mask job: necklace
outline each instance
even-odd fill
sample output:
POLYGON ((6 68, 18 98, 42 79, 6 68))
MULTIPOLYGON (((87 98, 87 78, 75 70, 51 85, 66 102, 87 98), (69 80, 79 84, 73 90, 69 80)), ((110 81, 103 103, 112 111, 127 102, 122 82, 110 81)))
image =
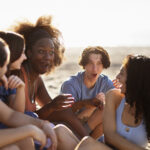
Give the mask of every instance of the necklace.
POLYGON ((28 79, 28 88, 29 98, 32 104, 35 103, 35 92, 36 80, 34 81, 35 80, 31 81, 31 80, 29 72, 29 68, 26 66, 27 75, 28 79))

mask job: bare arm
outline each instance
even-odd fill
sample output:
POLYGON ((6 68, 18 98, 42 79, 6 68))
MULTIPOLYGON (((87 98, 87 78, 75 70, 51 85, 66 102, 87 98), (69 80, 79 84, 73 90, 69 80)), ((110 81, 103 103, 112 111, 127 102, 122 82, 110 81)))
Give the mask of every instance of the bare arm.
POLYGON ((37 91, 35 97, 36 95, 36 100, 40 106, 43 106, 48 103, 52 101, 52 99, 48 93, 44 83, 41 77, 39 77, 37 81, 37 91))
POLYGON ((36 98, 37 102, 43 107, 41 109, 37 111, 37 115, 38 114, 40 118, 45 119, 47 119, 50 115, 52 113, 55 111, 60 111, 72 106, 73 102, 74 104, 74 99, 71 94, 64 94, 56 96, 53 100, 52 100, 49 95, 42 79, 40 78, 39 77, 38 84, 38 88, 36 97, 37 99, 36 98))
MULTIPOLYGON (((50 121, 60 122, 64 122, 68 124, 72 127, 72 129, 80 135, 80 137, 85 137, 83 136, 88 135, 86 131, 80 122, 77 118, 73 113, 71 109, 67 109, 67 108, 68 103, 65 103, 66 101, 72 103, 72 99, 69 99, 68 98, 68 96, 60 95, 56 97, 52 100, 48 94, 48 92, 41 92, 46 90, 45 86, 41 78, 38 82, 39 86, 37 94, 38 102, 43 102, 40 104, 45 105, 42 108, 37 111, 37 115, 38 114, 40 118, 49 120, 50 121), (63 106, 67 106, 67 107, 61 107, 63 106), (44 99, 46 100, 43 100, 44 99)), ((70 98, 70 95, 69 97, 70 98)))
POLYGON ((85 107, 86 108, 97 107, 104 104, 103 103, 103 102, 99 100, 99 99, 95 97, 95 98, 83 100, 80 100, 74 103, 72 107, 73 112, 75 112, 79 109, 80 111, 80 109, 85 107))
POLYGON ((62 122, 67 124, 68 126, 69 124, 69 128, 71 128, 73 132, 77 133, 77 136, 78 134, 80 139, 83 137, 88 135, 87 131, 85 129, 82 124, 78 119, 74 113, 73 113, 71 109, 72 108, 61 111, 58 111, 53 113, 49 116, 49 120, 57 122, 62 122))
POLYGON ((121 136, 117 133, 116 128, 116 110, 121 101, 123 97, 118 90, 110 90, 106 95, 106 104, 104 110, 103 125, 104 123, 104 132, 106 143, 107 143, 114 146, 115 147, 120 150, 142 150, 144 149, 132 143, 121 136))
POLYGON ((9 98, 9 106, 15 110, 20 112, 24 112, 25 108, 25 92, 24 88, 25 88, 24 82, 18 77, 13 75, 9 77, 8 82, 8 87, 12 89, 16 88, 16 94, 10 95, 9 98))
POLYGON ((0 147, 6 146, 7 145, 15 143, 28 137, 32 137, 34 139, 38 141, 44 146, 46 142, 46 137, 42 131, 43 130, 41 130, 35 126, 31 125, 27 125, 23 126, 15 128, 11 128, 3 130, 0 130, 0 147))
POLYGON ((55 133, 51 127, 50 128, 49 122, 41 120, 41 119, 31 117, 20 112, 15 111, 10 108, 2 102, 0 100, 0 122, 4 123, 4 124, 9 126, 12 127, 18 127, 30 124, 37 126, 37 127, 42 129, 47 136, 48 137, 50 137, 52 141, 52 147, 57 147, 57 139, 55 133))

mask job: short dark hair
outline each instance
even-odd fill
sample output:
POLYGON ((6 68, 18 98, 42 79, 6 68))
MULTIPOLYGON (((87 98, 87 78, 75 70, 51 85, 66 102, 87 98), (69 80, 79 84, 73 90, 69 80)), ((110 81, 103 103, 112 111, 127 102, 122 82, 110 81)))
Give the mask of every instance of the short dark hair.
POLYGON ((106 50, 102 47, 98 46, 93 46, 95 47, 90 46, 90 47, 85 48, 82 53, 81 60, 80 58, 79 65, 81 65, 83 68, 88 64, 89 60, 89 55, 92 54, 100 54, 102 57, 102 63, 104 68, 106 68, 110 67, 110 59, 109 55, 106 50))
POLYGON ((125 95, 126 97, 126 101, 132 108, 135 104, 136 109, 135 116, 135 122, 137 122, 139 118, 139 117, 143 117, 145 125, 146 125, 147 134, 148 140, 150 137, 150 107, 149 109, 150 103, 150 58, 146 56, 140 55, 128 55, 125 59, 123 66, 125 67, 127 74, 126 87, 126 91, 125 95))
POLYGON ((19 57, 20 59, 20 57, 23 52, 25 45, 23 36, 21 36, 21 35, 14 32, 8 32, 0 31, 0 37, 8 44, 11 55, 10 56, 10 63, 11 63, 15 62, 19 57))
POLYGON ((4 40, 3 41, 0 37, 0 67, 3 67, 7 59, 7 54, 6 49, 7 45, 4 40))

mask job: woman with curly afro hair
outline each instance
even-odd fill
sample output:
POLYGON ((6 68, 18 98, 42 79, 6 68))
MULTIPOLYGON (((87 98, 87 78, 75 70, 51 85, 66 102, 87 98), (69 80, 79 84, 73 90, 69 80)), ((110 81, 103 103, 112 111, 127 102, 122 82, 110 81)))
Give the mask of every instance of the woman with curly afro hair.
POLYGON ((59 122, 63 122, 69 125, 76 132, 82 137, 88 134, 87 133, 78 120, 73 120, 72 117, 72 112, 66 108, 70 107, 74 103, 74 99, 71 94, 66 94, 60 95, 52 99, 49 95, 47 91, 43 81, 40 75, 51 72, 55 67, 59 66, 62 62, 64 50, 65 50, 63 45, 60 41, 61 36, 61 32, 56 28, 52 24, 52 20, 51 16, 42 16, 38 18, 35 24, 28 21, 23 22, 19 22, 17 25, 13 26, 13 31, 14 31, 24 36, 25 42, 25 52, 27 59, 23 62, 21 70, 18 74, 21 79, 25 82, 25 88, 26 102, 25 111, 36 112, 40 118, 45 119, 51 121, 59 122), (36 106, 37 102, 41 108, 38 111, 36 106), (75 121, 78 123, 75 125, 75 121))

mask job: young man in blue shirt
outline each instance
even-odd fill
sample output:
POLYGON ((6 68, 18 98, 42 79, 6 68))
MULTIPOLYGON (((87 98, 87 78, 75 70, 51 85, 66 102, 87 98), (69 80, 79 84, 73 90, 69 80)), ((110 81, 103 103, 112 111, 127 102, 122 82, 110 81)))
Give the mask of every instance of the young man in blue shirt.
POLYGON ((103 48, 99 46, 94 46, 96 47, 89 47, 84 49, 79 65, 83 67, 84 71, 80 72, 79 72, 75 75, 70 77, 68 80, 63 83, 61 89, 61 93, 67 93, 72 94, 75 100, 75 102, 72 107, 72 110, 77 118, 82 122, 82 124, 90 135, 94 138, 96 139, 97 138, 103 134, 102 125, 102 119, 103 105, 105 102, 105 93, 109 90, 113 88, 114 88, 113 83, 106 75, 101 74, 103 70, 104 69, 108 68, 110 65, 110 59, 108 54, 106 50, 103 48))

